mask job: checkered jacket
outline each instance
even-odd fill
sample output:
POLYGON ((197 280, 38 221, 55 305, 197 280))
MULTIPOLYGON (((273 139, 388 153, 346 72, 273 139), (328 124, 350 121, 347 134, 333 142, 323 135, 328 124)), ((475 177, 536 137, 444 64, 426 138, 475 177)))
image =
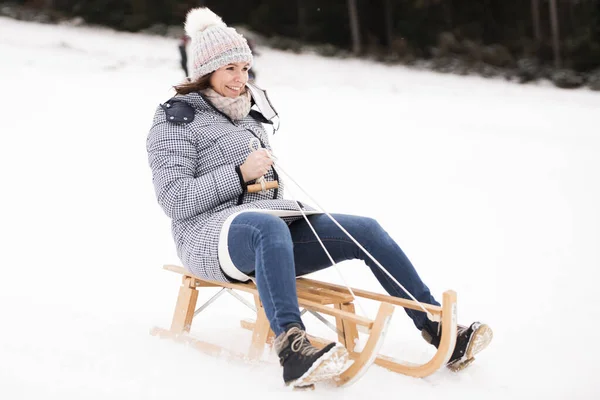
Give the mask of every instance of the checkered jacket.
MULTIPOLYGON (((248 193, 244 191, 235 168, 243 163, 251 151, 249 145, 252 138, 257 137, 265 148, 271 149, 267 135, 262 125, 251 116, 234 122, 218 111, 197 92, 175 98, 189 104, 194 108, 193 120, 189 122, 174 123, 166 111, 169 101, 157 108, 147 140, 147 149, 157 200, 164 211, 172 220, 172 231, 178 254, 184 266, 195 275, 209 280, 230 281, 219 266, 218 245, 222 225, 229 215, 245 209, 298 210, 295 202, 283 199, 283 182, 278 178, 280 190, 269 190, 264 193, 248 193)), ((264 178, 269 181, 275 178, 272 168, 264 178)))

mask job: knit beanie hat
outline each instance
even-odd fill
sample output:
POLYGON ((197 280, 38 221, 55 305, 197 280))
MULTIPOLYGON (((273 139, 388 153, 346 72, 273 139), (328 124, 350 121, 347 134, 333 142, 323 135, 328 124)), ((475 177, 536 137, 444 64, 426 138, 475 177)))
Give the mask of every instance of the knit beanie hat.
POLYGON ((190 10, 187 15, 185 25, 185 32, 191 39, 188 55, 190 62, 190 77, 193 81, 222 67, 231 63, 243 62, 252 64, 253 58, 251 51, 245 38, 233 28, 227 26, 220 17, 206 7, 201 7, 190 10))

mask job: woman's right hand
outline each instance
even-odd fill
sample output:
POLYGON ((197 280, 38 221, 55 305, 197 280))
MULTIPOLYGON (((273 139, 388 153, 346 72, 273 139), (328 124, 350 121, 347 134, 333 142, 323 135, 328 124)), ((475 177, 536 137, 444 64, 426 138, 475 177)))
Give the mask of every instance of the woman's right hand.
POLYGON ((244 181, 247 182, 258 178, 266 174, 273 164, 273 160, 269 156, 267 150, 261 149, 262 150, 253 151, 246 159, 244 163, 240 166, 240 170, 242 174, 244 181))

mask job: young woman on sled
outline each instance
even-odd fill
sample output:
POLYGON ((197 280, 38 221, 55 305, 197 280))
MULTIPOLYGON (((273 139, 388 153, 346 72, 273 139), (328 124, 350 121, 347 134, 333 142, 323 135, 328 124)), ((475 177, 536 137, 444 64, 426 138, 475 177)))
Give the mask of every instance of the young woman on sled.
MULTIPOLYGON (((269 140, 262 124, 269 120, 252 106, 265 101, 258 92, 251 92, 247 83, 253 57, 246 40, 207 8, 197 8, 188 13, 185 29, 191 40, 189 55, 191 59, 190 81, 175 87, 177 95, 157 108, 146 144, 158 203, 172 220, 172 231, 179 255, 185 267, 198 277, 220 281, 242 281, 251 278, 255 281, 271 328, 276 336, 275 347, 283 369, 283 379, 286 384, 295 384, 300 381, 319 381, 318 374, 333 356, 340 358, 346 350, 334 342, 321 349, 313 347, 307 338, 296 295, 296 277, 330 267, 331 262, 301 213, 297 202, 284 199, 281 179, 273 165, 269 140), (262 177, 268 181, 280 181, 278 188, 252 193, 246 187, 262 177)), ((401 248, 373 218, 352 215, 332 214, 334 218, 420 302, 439 305, 401 248)), ((405 292, 381 270, 323 213, 313 213, 309 205, 300 205, 335 262, 354 259, 362 259, 390 295, 406 298, 405 292)), ((485 332, 491 338, 489 327, 475 321, 469 326, 459 328, 450 364, 469 362, 487 343, 475 347, 478 336, 485 332)), ((438 323, 429 320, 423 312, 406 309, 407 313, 427 341, 437 347, 441 331, 438 323)))

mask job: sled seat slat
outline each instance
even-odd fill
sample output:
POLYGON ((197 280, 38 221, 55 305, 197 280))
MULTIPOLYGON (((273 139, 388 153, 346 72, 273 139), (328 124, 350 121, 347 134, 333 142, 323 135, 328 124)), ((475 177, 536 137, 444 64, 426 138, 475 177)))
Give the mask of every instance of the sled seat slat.
POLYGON ((309 293, 313 294, 316 297, 325 297, 335 299, 335 303, 348 303, 354 300, 351 293, 348 291, 343 292, 338 290, 334 290, 326 287, 319 282, 306 279, 299 278, 296 282, 298 292, 309 293))
MULTIPOLYGON (((300 306, 332 316, 340 316, 344 318, 348 321, 365 327, 369 330, 373 325, 373 321, 367 318, 359 316, 354 313, 332 308, 326 306, 329 304, 344 304, 352 301, 352 297, 350 293, 341 293, 337 290, 333 290, 328 288, 320 288, 321 282, 305 280, 297 289, 298 300, 300 306)), ((191 278, 193 287, 221 287, 243 291, 258 296, 258 291, 255 285, 252 281, 245 283, 236 283, 206 280, 194 276, 182 267, 173 265, 166 265, 162 268, 169 271, 182 274, 184 281, 191 278)))
MULTIPOLYGON (((296 280, 298 289, 304 289, 298 291, 298 296, 316 302, 321 302, 321 305, 327 299, 336 300, 326 304, 343 303, 349 303, 353 301, 352 295, 346 287, 334 284, 300 277, 296 280), (320 299, 316 301, 316 297, 310 294, 317 294, 320 299)), ((192 275, 182 267, 174 265, 164 265, 164 269, 173 272, 196 279, 196 287, 224 287, 243 291, 254 294, 256 293, 256 288, 253 282, 243 283, 234 283, 210 281, 197 278, 192 275)), ((353 292, 357 296, 381 302, 385 302, 413 310, 422 311, 418 303, 411 300, 404 299, 391 296, 353 288, 353 292)), ((426 304, 421 303, 422 306, 434 315, 441 315, 443 307, 434 305, 426 304)))

